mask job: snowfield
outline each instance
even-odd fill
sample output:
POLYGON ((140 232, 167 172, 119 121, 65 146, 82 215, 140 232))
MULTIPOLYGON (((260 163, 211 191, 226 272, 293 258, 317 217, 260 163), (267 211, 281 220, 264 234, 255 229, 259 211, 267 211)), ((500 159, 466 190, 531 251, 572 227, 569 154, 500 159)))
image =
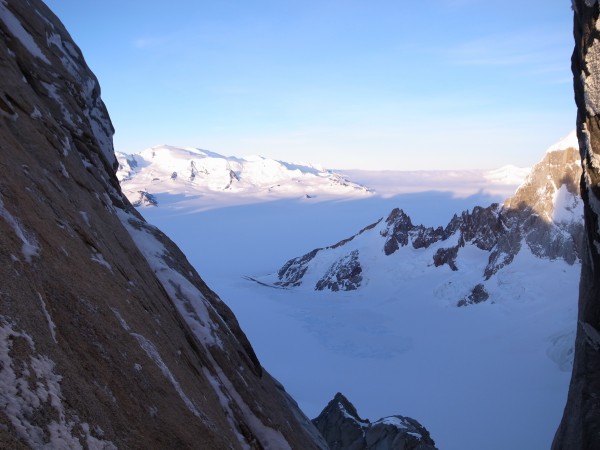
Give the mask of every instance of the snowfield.
MULTIPOLYGON (((513 192, 527 174, 527 169, 505 168, 499 171, 431 172, 381 172, 347 171, 342 174, 349 184, 371 188, 371 194, 314 191, 309 199, 303 186, 276 198, 268 193, 256 194, 255 179, 250 197, 243 190, 225 193, 148 189, 156 198, 159 206, 139 208, 148 221, 162 229, 179 245, 207 283, 232 308, 262 363, 286 388, 309 417, 316 417, 338 390, 348 397, 364 417, 374 420, 397 413, 419 420, 430 432, 438 447, 445 450, 468 450, 549 449, 565 403, 572 359, 580 265, 539 259, 525 249, 487 285, 491 300, 459 309, 455 303, 477 279, 488 258, 476 247, 462 249, 472 269, 454 272, 446 265, 436 268, 420 251, 407 247, 389 257, 395 259, 394 270, 369 265, 369 283, 354 292, 316 292, 308 285, 295 289, 270 288, 247 279, 271 274, 289 259, 348 237, 400 206, 414 221, 429 226, 445 225, 455 212, 500 201, 513 192)), ((124 177, 124 190, 135 191, 142 184, 130 185, 124 177)), ((381 245, 373 247, 372 260, 377 260, 381 245)))

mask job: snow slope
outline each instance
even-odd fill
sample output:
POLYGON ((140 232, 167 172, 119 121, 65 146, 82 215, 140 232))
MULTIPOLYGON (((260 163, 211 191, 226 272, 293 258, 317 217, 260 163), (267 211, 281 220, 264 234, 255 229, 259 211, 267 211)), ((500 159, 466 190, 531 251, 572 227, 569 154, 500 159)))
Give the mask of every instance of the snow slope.
POLYGON ((578 149, 579 147, 576 130, 574 129, 561 139, 557 142, 549 147, 546 152, 548 153, 554 151, 569 148, 573 148, 578 149))

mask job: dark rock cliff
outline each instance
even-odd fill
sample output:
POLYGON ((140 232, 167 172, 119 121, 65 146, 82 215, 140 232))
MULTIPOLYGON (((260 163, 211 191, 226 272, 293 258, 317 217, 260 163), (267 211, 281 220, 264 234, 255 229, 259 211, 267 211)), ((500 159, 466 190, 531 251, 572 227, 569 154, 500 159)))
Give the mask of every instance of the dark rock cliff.
POLYGON ((552 449, 600 449, 600 227, 600 23, 599 19, 600 7, 597 0, 573 0, 575 49, 572 58, 575 98, 577 106, 577 129, 583 172, 581 180, 581 192, 584 204, 585 235, 579 298, 578 323, 572 376, 567 402, 562 420, 553 443, 552 449))
POLYGON ((263 369, 229 308, 209 289, 176 246, 162 232, 146 223, 123 195, 114 172, 117 166, 112 147, 112 126, 100 96, 99 85, 61 23, 40 0, 0 0, 0 240, 0 448, 193 448, 212 449, 235 448, 271 449, 294 448, 326 448, 325 442, 280 385, 263 369))

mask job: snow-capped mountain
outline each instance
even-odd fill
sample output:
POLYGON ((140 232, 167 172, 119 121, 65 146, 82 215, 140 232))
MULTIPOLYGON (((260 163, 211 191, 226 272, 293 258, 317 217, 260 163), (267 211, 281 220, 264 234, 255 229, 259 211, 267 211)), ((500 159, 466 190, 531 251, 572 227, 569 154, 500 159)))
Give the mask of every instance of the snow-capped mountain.
POLYGON ((182 194, 188 196, 218 194, 233 194, 258 197, 275 198, 295 196, 307 198, 324 195, 364 196, 372 193, 369 188, 351 181, 339 174, 318 166, 277 161, 259 156, 253 156, 242 158, 224 156, 205 150, 190 148, 183 149, 165 145, 161 145, 147 149, 139 153, 131 155, 116 152, 119 165, 117 175, 126 194, 136 206, 156 206, 159 194, 182 194))
POLYGON ((477 207, 454 216, 445 227, 429 227, 413 224, 410 217, 397 207, 386 217, 368 226, 355 235, 326 248, 319 248, 285 263, 276 274, 260 278, 261 282, 287 288, 298 287, 319 290, 344 291, 359 289, 370 283, 392 283, 407 277, 413 279, 421 275, 430 277, 438 273, 439 286, 424 284, 423 289, 442 289, 447 292, 446 298, 461 306, 494 298, 493 292, 502 292, 507 267, 516 261, 532 257, 550 262, 559 260, 569 265, 580 263, 583 230, 582 207, 579 190, 580 164, 578 151, 571 148, 549 151, 541 162, 537 164, 515 194, 502 205, 495 204, 485 207, 477 207))

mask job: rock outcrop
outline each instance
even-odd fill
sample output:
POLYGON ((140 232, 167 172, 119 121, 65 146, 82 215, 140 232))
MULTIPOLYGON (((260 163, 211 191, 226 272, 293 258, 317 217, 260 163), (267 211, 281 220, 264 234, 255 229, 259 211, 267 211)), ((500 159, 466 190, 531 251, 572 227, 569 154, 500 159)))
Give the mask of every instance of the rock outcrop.
POLYGON ((577 131, 583 170, 581 181, 581 192, 584 204, 585 234, 579 297, 578 321, 573 369, 568 398, 563 417, 552 446, 553 450, 590 449, 600 448, 600 227, 600 28, 600 7, 597 0, 573 0, 573 7, 575 16, 574 25, 575 47, 572 60, 575 96, 577 107, 577 131))
POLYGON ((320 415, 312 421, 325 438, 331 450, 436 450, 435 443, 426 429, 417 421, 409 417, 397 416, 386 417, 374 422, 360 418, 356 409, 342 393, 337 393, 320 414, 320 415))
MULTIPOLYGON (((502 205, 494 204, 484 207, 479 206, 454 216, 445 227, 429 227, 413 224, 411 219, 402 209, 396 208, 384 219, 370 225, 355 235, 329 247, 316 249, 302 256, 287 261, 278 272, 273 284, 283 287, 297 287, 305 283, 314 283, 315 290, 355 290, 369 280, 369 267, 375 259, 392 259, 400 252, 424 252, 429 254, 428 264, 437 267, 445 266, 457 272, 470 264, 462 255, 474 248, 486 253, 487 260, 470 292, 455 300, 459 306, 479 303, 489 298, 485 285, 503 268, 510 265, 524 247, 537 258, 552 260, 560 259, 572 265, 581 261, 583 233, 582 204, 579 187, 581 173, 579 153, 575 148, 550 149, 540 163, 536 164, 529 175, 513 196, 502 205), (373 246, 380 246, 381 250, 374 257, 373 246), (361 256, 368 251, 370 256, 361 256)), ((393 271, 391 261, 385 270, 393 271)))
POLYGON ((212 449, 235 448, 326 448, 326 443, 284 390, 261 366, 231 311, 205 284, 177 247, 159 230, 145 222, 122 193, 115 173, 117 165, 112 146, 113 129, 100 95, 99 84, 86 65, 80 51, 54 14, 40 0, 0 0, 0 281, 0 448, 195 448, 212 449))

